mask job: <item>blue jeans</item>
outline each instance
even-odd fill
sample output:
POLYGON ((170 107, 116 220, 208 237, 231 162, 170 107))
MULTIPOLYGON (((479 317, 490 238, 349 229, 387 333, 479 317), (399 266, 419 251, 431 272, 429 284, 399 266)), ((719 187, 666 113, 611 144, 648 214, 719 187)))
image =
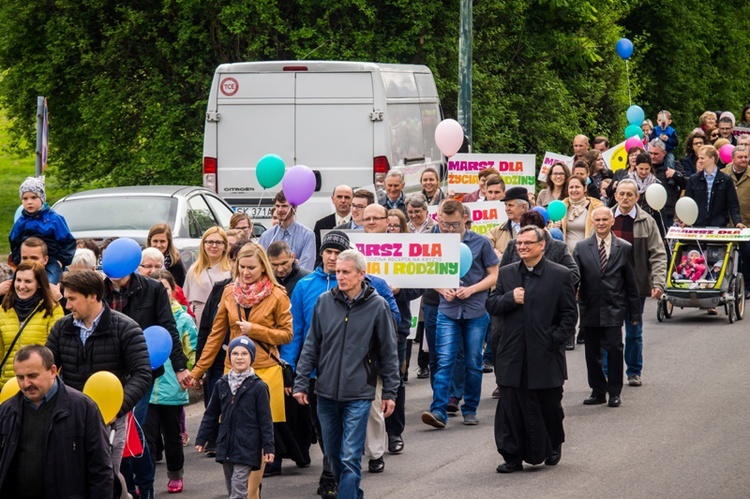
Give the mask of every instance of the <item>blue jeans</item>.
MULTIPOLYGON (((636 375, 640 376, 642 372, 643 357, 642 359, 643 341, 642 337, 643 325, 642 321, 635 325, 632 324, 628 312, 626 311, 624 323, 626 333, 625 338, 624 355, 624 359, 626 367, 626 376, 628 377, 636 375)), ((607 375, 607 358, 605 353, 602 358, 602 364, 605 376, 607 375)), ((641 314, 643 312, 645 301, 645 297, 640 297, 641 307, 641 314)))
POLYGON ((361 400, 341 402, 318 396, 317 403, 317 412, 321 426, 324 446, 326 450, 326 455, 331 461, 333 474, 338 484, 338 496, 344 498, 364 498, 364 493, 360 487, 361 477, 361 463, 365 442, 368 417, 372 400, 361 400))
POLYGON ((488 324, 485 340, 485 344, 483 356, 483 362, 495 365, 494 364, 494 357, 492 349, 492 341, 491 337, 492 335, 491 328, 488 324))
POLYGON ((445 422, 447 418, 446 407, 449 401, 449 397, 459 345, 463 345, 465 368, 464 404, 461 409, 463 415, 476 413, 481 395, 482 371, 482 350, 487 327, 490 320, 489 314, 485 314, 479 317, 471 319, 453 319, 438 311, 437 320, 437 331, 435 342, 436 369, 434 373, 433 394, 433 401, 430 408, 431 412, 437 413, 445 422))
POLYGON ((45 267, 50 284, 59 284, 63 271, 62 267, 58 260, 54 258, 50 257, 45 267))

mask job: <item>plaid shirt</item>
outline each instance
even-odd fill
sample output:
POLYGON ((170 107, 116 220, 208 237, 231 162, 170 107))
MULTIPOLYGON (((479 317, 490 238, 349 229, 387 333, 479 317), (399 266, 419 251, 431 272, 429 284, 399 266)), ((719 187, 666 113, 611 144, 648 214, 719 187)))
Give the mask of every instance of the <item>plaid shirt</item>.
POLYGON ((99 323, 104 310, 104 306, 97 316, 92 322, 90 329, 86 327, 84 322, 77 319, 73 319, 73 324, 79 328, 79 334, 83 345, 85 346, 86 341, 91 335, 95 330, 99 323))
POLYGON ((109 297, 108 304, 111 309, 121 313, 127 304, 128 285, 121 286, 119 290, 116 290, 109 279, 105 279, 105 284, 108 289, 108 293, 109 297))

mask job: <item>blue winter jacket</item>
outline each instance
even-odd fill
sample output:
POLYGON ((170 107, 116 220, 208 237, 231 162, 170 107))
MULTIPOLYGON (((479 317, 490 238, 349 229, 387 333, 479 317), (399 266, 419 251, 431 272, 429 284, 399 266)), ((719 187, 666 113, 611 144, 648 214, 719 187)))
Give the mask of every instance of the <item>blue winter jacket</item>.
POLYGON ((12 254, 12 258, 15 265, 20 264, 21 260, 20 248, 24 240, 32 236, 39 237, 46 243, 49 257, 58 261, 64 267, 71 264, 76 248, 76 241, 69 229, 65 220, 62 216, 51 210, 49 206, 45 203, 37 213, 30 214, 24 209, 12 228, 9 238, 12 254))
MULTIPOLYGON (((168 358, 163 366, 164 374, 155 379, 149 404, 173 406, 190 404, 188 391, 181 388, 170 360, 168 358)), ((188 359, 188 369, 192 369, 195 359, 195 351, 197 344, 197 328, 194 321, 187 312, 187 308, 174 302, 172 307, 172 311, 175 318, 176 326, 179 333, 183 351, 188 359)))
POLYGON ((675 129, 669 125, 664 129, 657 125, 658 126, 654 127, 649 137, 651 141, 652 139, 659 138, 663 134, 667 135, 668 139, 666 143, 666 152, 673 152, 678 144, 678 138, 677 133, 675 129))
MULTIPOLYGON (((300 280, 295 287, 291 299, 293 323, 293 337, 290 343, 279 346, 280 357, 290 364, 296 367, 303 344, 312 322, 312 316, 317 299, 321 294, 337 286, 336 274, 327 274, 321 265, 316 268, 314 272, 300 280)), ((367 275, 366 279, 379 295, 383 297, 387 302, 397 324, 401 322, 401 314, 391 289, 383 279, 373 276, 367 275)))

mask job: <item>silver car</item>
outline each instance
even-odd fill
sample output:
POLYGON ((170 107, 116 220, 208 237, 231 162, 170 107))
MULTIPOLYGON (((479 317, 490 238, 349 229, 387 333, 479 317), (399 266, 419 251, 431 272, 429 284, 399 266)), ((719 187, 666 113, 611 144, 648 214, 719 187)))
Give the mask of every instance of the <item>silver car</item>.
MULTIPOLYGON (((141 246, 145 245, 150 228, 157 223, 167 223, 172 230, 175 246, 179 251, 186 269, 197 259, 201 236, 206 229, 218 225, 227 229, 233 212, 229 205, 214 193, 202 187, 188 186, 130 186, 82 191, 62 198, 53 206, 54 210, 65 218, 70 229, 76 239, 90 238, 100 245, 108 238, 127 237, 136 240, 141 246)), ((265 229, 261 224, 254 224, 255 235, 265 229)))

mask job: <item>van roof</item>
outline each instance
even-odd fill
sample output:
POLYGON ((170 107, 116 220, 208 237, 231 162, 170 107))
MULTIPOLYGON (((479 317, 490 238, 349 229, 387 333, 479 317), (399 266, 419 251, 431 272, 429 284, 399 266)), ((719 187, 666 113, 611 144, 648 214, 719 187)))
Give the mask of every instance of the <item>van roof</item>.
MULTIPOLYGON (((382 70, 389 71, 425 73, 431 73, 430 69, 423 65, 391 64, 364 62, 342 61, 271 61, 230 63, 219 65, 215 73, 237 73, 260 72, 283 72, 287 67, 292 68, 304 67, 311 71, 328 72, 369 72, 382 70)), ((287 71, 294 71, 299 69, 287 69, 287 71)))

